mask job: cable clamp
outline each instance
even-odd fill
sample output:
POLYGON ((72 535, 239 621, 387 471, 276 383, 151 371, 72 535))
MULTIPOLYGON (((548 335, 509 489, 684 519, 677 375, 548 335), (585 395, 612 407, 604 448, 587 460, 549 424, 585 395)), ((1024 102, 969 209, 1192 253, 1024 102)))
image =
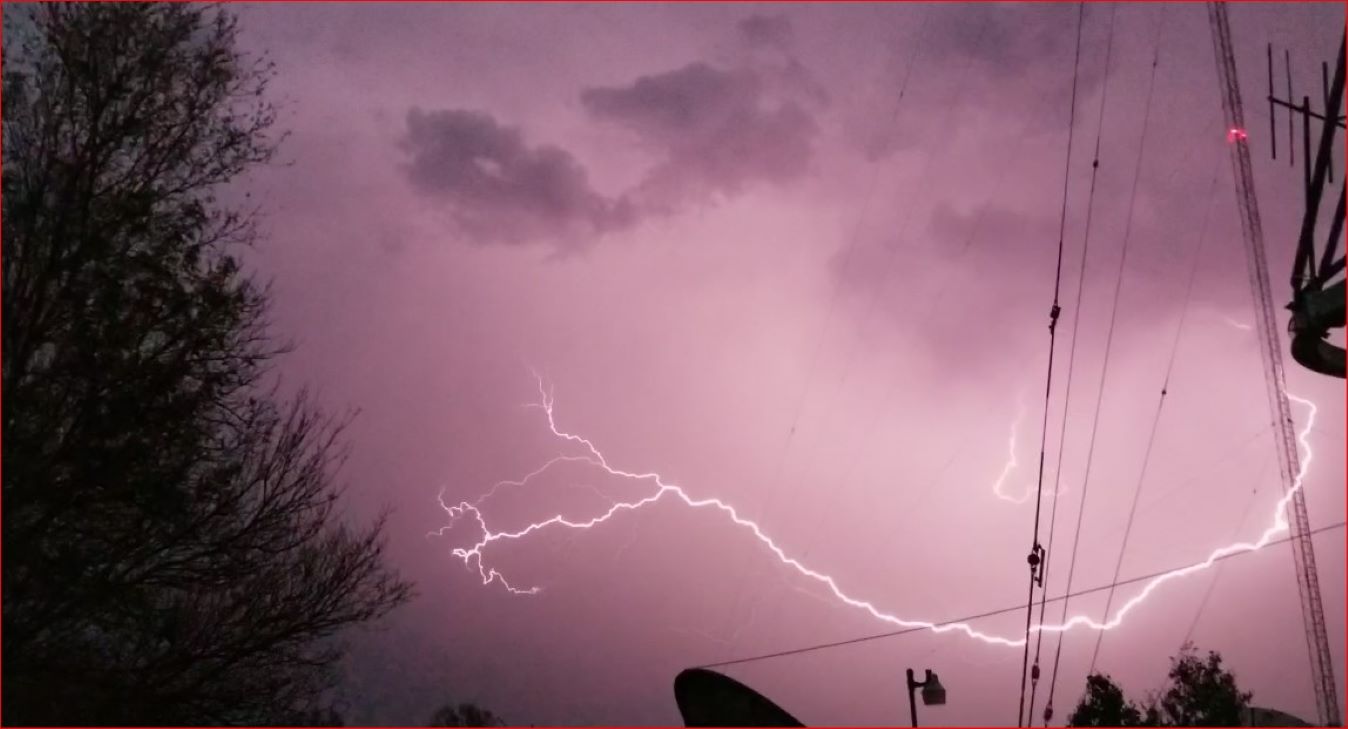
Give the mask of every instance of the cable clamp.
POLYGON ((1036 542, 1027 558, 1027 561, 1030 567, 1032 580, 1041 587, 1043 586, 1043 574, 1041 569, 1044 559, 1045 551, 1041 545, 1036 542))

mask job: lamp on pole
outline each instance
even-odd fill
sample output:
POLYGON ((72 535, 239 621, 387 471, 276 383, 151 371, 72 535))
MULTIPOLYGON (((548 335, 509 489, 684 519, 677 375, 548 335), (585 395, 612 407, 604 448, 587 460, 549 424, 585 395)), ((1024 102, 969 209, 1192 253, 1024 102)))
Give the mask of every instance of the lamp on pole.
POLYGON ((912 669, 907 669, 906 673, 908 697, 910 710, 911 726, 917 728, 917 716, 914 695, 916 689, 921 688, 922 699, 923 705, 943 705, 946 701, 946 691, 935 673, 927 668, 924 680, 919 682, 914 679, 914 673, 912 669))

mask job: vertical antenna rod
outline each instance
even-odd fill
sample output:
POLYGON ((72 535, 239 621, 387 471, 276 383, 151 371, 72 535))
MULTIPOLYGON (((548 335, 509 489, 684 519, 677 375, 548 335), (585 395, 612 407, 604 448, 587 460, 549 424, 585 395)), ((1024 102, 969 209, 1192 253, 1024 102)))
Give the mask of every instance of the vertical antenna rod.
MULTIPOLYGON (((1295 148, 1293 120, 1289 111, 1288 122, 1288 126, 1289 166, 1295 167, 1295 148)), ((1285 69, 1287 88, 1287 98, 1289 103, 1293 103, 1293 94, 1292 79, 1290 71, 1290 49, 1285 49, 1285 69)))
POLYGON ((1270 131, 1270 141, 1272 152, 1272 158, 1276 161, 1276 150, 1277 152, 1276 137, 1275 106, 1274 101, 1273 78, 1273 58, 1272 43, 1270 42, 1267 47, 1268 77, 1268 93, 1269 109, 1270 131))
MULTIPOLYGON (((1322 71, 1322 76, 1323 98, 1325 106, 1326 119, 1335 111, 1335 107, 1331 106, 1331 95, 1329 78, 1328 73, 1328 63, 1322 61, 1321 67, 1322 71)), ((1334 181, 1332 158, 1328 163, 1327 171, 1328 175, 1328 181, 1332 184, 1334 181)))

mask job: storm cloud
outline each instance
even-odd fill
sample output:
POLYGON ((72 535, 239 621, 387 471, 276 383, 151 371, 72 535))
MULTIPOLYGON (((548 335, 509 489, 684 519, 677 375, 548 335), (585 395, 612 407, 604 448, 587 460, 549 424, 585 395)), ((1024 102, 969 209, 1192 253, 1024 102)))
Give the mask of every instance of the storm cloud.
MULTIPOLYGON (((994 482, 1017 494, 1035 485, 1058 245, 1066 192, 1065 245, 1045 488, 1061 473, 1066 497, 1054 528, 1059 557, 1083 534, 1075 579, 1086 588, 1113 580, 1132 494, 1144 488, 1121 578, 1192 563, 1228 541, 1257 539, 1281 495, 1206 11, 1201 5, 1118 3, 1107 94, 1101 79, 1113 6, 1086 5, 1074 121, 1069 127, 1077 8, 1069 5, 833 4, 498 4, 244 4, 251 41, 278 54, 278 88, 297 99, 291 165, 264 169, 252 194, 280 207, 253 259, 276 287, 276 330, 303 338, 282 373, 313 385, 336 408, 359 407, 348 471, 353 514, 391 506, 389 552, 423 595, 354 658, 348 724, 415 725, 446 701, 474 701, 521 726, 672 725, 680 720, 669 686, 682 668, 873 634, 887 629, 781 563, 715 509, 689 509, 669 497, 585 531, 552 527, 490 547, 487 564, 540 595, 513 596, 450 554, 482 534, 465 520, 443 538, 426 538, 447 523, 436 499, 469 500, 584 446, 552 435, 530 367, 555 386, 557 428, 589 438, 617 468, 659 472, 697 498, 719 498, 754 520, 793 558, 837 579, 841 590, 908 619, 943 620, 1024 601, 1024 553, 1035 506, 998 500, 994 482), (828 106, 789 79, 807 68, 828 106), (1086 461, 1096 420, 1101 426, 1085 504, 1086 461), (1172 362, 1164 413, 1155 427, 1159 391, 1172 362), (1157 444, 1139 487, 1150 427, 1157 444), (1158 46, 1154 103, 1145 104, 1158 46)), ((1313 717, 1295 576, 1286 545, 1166 584, 1105 639, 1098 665, 1140 698, 1187 635, 1220 653, 1262 705, 1313 717)), ((922 716, 949 727, 1007 723, 1022 669, 1020 652, 920 630, 900 637, 737 665, 727 671, 814 725, 891 725, 908 710, 894 665, 937 670, 959 698, 922 716)), ((1246 102, 1263 97, 1266 44, 1292 49, 1296 87, 1319 88, 1319 61, 1337 53, 1342 5, 1232 4, 1232 29, 1246 102)), ((569 462, 492 498, 488 526, 509 531, 555 514, 579 521, 655 489, 569 462)), ((1343 383, 1288 365, 1288 390, 1319 404, 1305 494, 1315 524, 1344 518, 1343 383)), ((1275 293, 1285 292, 1303 208, 1301 170, 1268 156, 1264 125, 1251 123, 1252 161, 1275 293)), ((1074 629, 1064 636, 1057 720, 1067 715, 1084 683, 1096 634, 1074 629)), ((1344 612, 1344 535, 1316 536, 1327 616, 1344 612)), ((1012 637, 1024 631, 1024 612, 978 620, 978 629, 1012 637)), ((1336 673, 1343 675, 1344 621, 1328 624, 1336 673)), ((1102 618, 1105 594, 1072 600, 1070 612, 1102 618)))
POLYGON ((446 202, 455 220, 473 237, 486 242, 523 242, 542 236, 567 238, 576 234, 606 233, 629 225, 634 218, 625 202, 606 199, 591 188, 585 168, 566 150, 551 145, 529 146, 519 129, 502 125, 486 112, 462 110, 423 111, 415 108, 408 113, 403 149, 412 156, 407 168, 408 179, 421 192, 446 202))
POLYGON ((741 21, 737 26, 741 36, 749 46, 765 46, 780 49, 787 49, 793 41, 793 31, 789 19, 781 15, 768 16, 764 15, 753 15, 741 21))
POLYGON ((401 148, 410 158, 404 169, 408 180, 421 194, 442 204, 465 235, 479 243, 524 243, 547 239, 571 245, 633 227, 650 215, 674 216, 692 205, 723 202, 761 184, 785 184, 803 178, 811 168, 819 126, 814 111, 827 105, 827 93, 793 53, 792 23, 783 15, 753 15, 734 24, 739 55, 724 65, 698 60, 668 71, 642 75, 625 85, 583 87, 578 96, 587 120, 608 134, 625 132, 625 141, 653 158, 637 183, 625 192, 607 197, 592 187, 587 169, 574 152, 554 144, 530 144, 523 131, 484 111, 461 109, 427 111, 414 107, 407 115, 401 148))
POLYGON ((595 119, 617 124, 635 135, 638 141, 663 157, 635 192, 653 207, 673 208, 717 194, 734 195, 755 182, 782 183, 797 179, 808 171, 817 127, 813 116, 800 104, 791 100, 773 101, 761 76, 747 69, 722 69, 698 61, 672 71, 640 77, 627 86, 588 88, 581 93, 582 104, 595 119))

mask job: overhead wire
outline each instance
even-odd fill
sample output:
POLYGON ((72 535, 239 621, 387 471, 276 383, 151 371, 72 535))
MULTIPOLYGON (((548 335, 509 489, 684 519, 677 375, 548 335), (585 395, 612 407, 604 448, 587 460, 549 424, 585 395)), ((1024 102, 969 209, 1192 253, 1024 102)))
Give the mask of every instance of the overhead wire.
MULTIPOLYGON (((806 382, 793 410, 792 424, 777 463, 776 472, 771 483, 777 483, 786 453, 795 434, 802 408, 825 343, 822 335, 816 344, 807 373, 806 382)), ((918 37, 906 68, 886 129, 891 131, 897 121, 904 97, 926 35, 926 29, 931 13, 930 9, 925 16, 918 32, 918 37)), ((863 225, 878 183, 880 168, 879 164, 873 169, 870 182, 840 266, 844 270, 848 269, 860 236, 860 230, 863 225)), ((842 285, 840 281, 834 286, 824 326, 826 333, 841 293, 842 285)))
MULTIPOLYGON (((912 627, 835 641, 817 643, 799 647, 703 664, 695 667, 707 669, 720 668, 809 653, 917 633, 930 631, 930 627, 912 627)), ((1050 598, 1048 602, 1055 603, 1157 578, 1188 566, 1157 571, 1050 598)), ((1011 606, 950 619, 937 624, 933 627, 962 623, 1014 613, 1024 609, 1022 604, 1011 606)), ((1238 557, 1259 553, 1262 549, 1233 552, 1212 558, 1211 563, 1216 564, 1238 557)), ((1339 521, 1310 530, 1307 534, 1314 535, 1348 526, 1347 521, 1339 521)), ((1290 536, 1270 540, 1263 545, 1266 547, 1288 543, 1295 538, 1290 536)))
MULTIPOLYGON (((1045 590, 1041 604, 1040 614, 1042 623, 1044 613, 1043 608, 1049 601, 1055 602, 1062 601, 1064 605, 1064 611, 1066 611, 1066 602, 1074 597, 1107 589, 1110 591, 1110 599, 1112 600, 1113 592, 1116 587, 1125 585, 1147 578, 1136 578, 1132 580, 1122 581, 1117 580, 1122 560, 1122 556, 1128 540, 1128 533, 1131 529, 1132 518, 1137 506, 1137 495, 1135 492, 1133 508, 1130 512, 1129 523, 1125 528, 1124 547, 1120 552, 1120 558, 1115 570, 1115 580, 1109 584, 1101 587, 1074 593, 1070 592, 1071 584, 1071 573, 1069 569, 1068 591, 1065 595, 1049 600, 1045 590)), ((708 667, 731 665, 744 662, 785 655, 839 645, 845 645, 866 640, 914 632, 920 629, 911 629, 846 641, 834 644, 824 645, 795 651, 785 652, 745 659, 741 659, 713 664, 708 664, 708 667)), ((1127 256, 1127 246, 1128 234, 1125 230, 1124 256, 1120 261, 1120 281, 1116 282, 1115 293, 1115 308, 1111 315, 1110 327, 1111 339, 1117 312, 1118 292, 1121 285, 1121 278, 1125 260, 1127 256)), ((797 404, 791 432, 788 436, 782 458, 778 464, 779 474, 785 457, 785 450, 788 449, 795 431, 796 424, 799 420, 801 410, 805 397, 805 392, 803 392, 800 400, 797 404)), ((1184 315, 1182 314, 1181 323, 1176 333, 1176 340, 1171 352, 1170 362, 1167 366, 1166 376, 1164 381, 1168 384, 1175 358, 1175 349, 1178 344, 1180 333, 1183 329, 1184 315)), ((1099 419, 1101 394, 1097 399, 1096 415, 1091 437, 1091 450, 1093 451, 1095 436, 1095 432, 1099 419)), ((1073 564, 1075 564, 1075 552, 1080 540, 1081 519, 1079 514, 1077 529, 1077 539, 1073 547, 1073 564)), ((1041 446, 1040 474, 1039 490, 1042 497, 1043 477, 1043 469, 1044 453, 1041 446)), ((1158 405, 1156 418, 1153 422, 1152 438, 1154 438, 1156 426, 1156 422, 1159 418, 1161 405, 1164 401, 1164 386, 1162 398, 1158 405)), ((815 358, 810 367, 811 373, 815 370, 820 351, 823 346, 822 340, 816 349, 815 358)), ((1060 230, 1058 275, 1060 280, 1061 274, 1062 261, 1061 253, 1062 243, 1060 230)), ((1098 169, 1099 161, 1099 138, 1097 133, 1096 158, 1092 170, 1098 169)), ((844 259, 844 266, 852 256, 852 250, 854 246, 849 245, 847 253, 844 259)), ((1051 548, 1053 537, 1053 517, 1050 517, 1050 530, 1049 543, 1051 548)), ((1192 289, 1193 277, 1191 272, 1189 283, 1189 291, 1186 291, 1186 312, 1189 293, 1192 289)), ((1108 369, 1109 355, 1109 346, 1107 341, 1106 347, 1105 364, 1106 371, 1108 369)), ((1144 456, 1144 475, 1145 467, 1151 448, 1151 438, 1149 438, 1147 450, 1148 456, 1144 456)), ((1085 254, 1083 249, 1082 260, 1082 282, 1084 285, 1085 254)), ((1136 175, 1133 182, 1133 197, 1136 197, 1138 179, 1136 175)), ((1146 129, 1146 116, 1144 116, 1143 143, 1144 148, 1147 134, 1146 129)), ((1061 471, 1062 453, 1060 448, 1059 457, 1059 466, 1057 476, 1061 478, 1061 471)), ((1071 364, 1069 359, 1068 372, 1068 386, 1070 390, 1071 376, 1071 364)), ((1093 170, 1092 177, 1091 192, 1093 197, 1095 185, 1095 174, 1093 170)), ((1149 86, 1148 95, 1148 116, 1150 112, 1151 100, 1151 90, 1149 86)), ((1113 37, 1113 15, 1111 14, 1110 32, 1112 45, 1113 37)), ((1036 541, 1037 543, 1039 513, 1036 509, 1036 541)), ((1343 525, 1342 523, 1312 531, 1312 533, 1343 525)), ((1104 100, 1104 94, 1102 94, 1101 103, 1101 118, 1103 122, 1104 100)), ((1075 350, 1076 334, 1076 327, 1074 321, 1073 340, 1073 350, 1075 350)), ((1143 151, 1139 148, 1138 159, 1139 173, 1143 151)), ((1063 215, 1065 220, 1066 190, 1066 180, 1064 186, 1064 210, 1063 215)), ((1052 359, 1052 348, 1050 348, 1050 360, 1049 367, 1051 381, 1052 359)), ((1154 82, 1156 62, 1154 58, 1152 69, 1152 78, 1154 82)), ((1057 286, 1055 282, 1055 295, 1054 299, 1055 309, 1057 308, 1057 286)), ((1081 29, 1079 19, 1078 34, 1078 55, 1079 49, 1081 29)), ((1097 636, 1096 652, 1098 655, 1101 636, 1097 636)), ((1068 155, 1070 168, 1071 144, 1069 131, 1069 144, 1068 155)), ((1019 608, 1019 607, 1008 610, 985 614, 984 615, 998 614, 1019 608)), ((1102 393, 1105 379, 1103 372, 1100 386, 1102 393)), ((806 390, 808 392, 809 379, 813 377, 812 373, 807 377, 806 390)), ((1073 98, 1075 99, 1075 87, 1076 81, 1074 73, 1073 90, 1073 98)), ((1045 419, 1045 429, 1047 429, 1047 423, 1048 415, 1046 406, 1045 419)), ((1080 286, 1078 296, 1078 312, 1080 308, 1080 286)), ((1089 455, 1087 461, 1087 477, 1089 477, 1089 455)), ((1270 543, 1281 543, 1289 540, 1281 539, 1270 543)), ((1047 558, 1045 558, 1043 570, 1047 571, 1047 558)), ((1054 675, 1056 680, 1057 663, 1055 659, 1054 675)), ((1131 206, 1130 202, 1129 226, 1131 227, 1131 206)), ((867 201, 874 190, 874 185, 872 185, 871 191, 867 197, 867 201)), ((1061 636, 1058 648, 1059 656, 1061 652, 1061 636)), ((1065 429, 1066 408, 1064 408, 1064 433, 1065 429)), ((1108 69, 1108 50, 1106 56, 1106 69, 1108 69)), ((983 615, 970 617, 965 619, 975 619, 983 615)), ((1138 490, 1140 493, 1141 480, 1140 476, 1138 490)), ((1205 217, 1204 226, 1206 231, 1207 220, 1205 217)), ((1087 229, 1089 230, 1089 207, 1087 229)), ((1036 650, 1036 660, 1038 657, 1038 644, 1036 650)), ((899 98, 902 99, 903 94, 901 90, 899 98)), ((1200 237, 1200 249, 1202 245, 1202 237, 1200 237)), ((830 311, 830 320, 832 316, 832 305, 830 311)), ((1075 112, 1075 103, 1073 103, 1073 112, 1075 112)), ((1042 641, 1042 632, 1038 634, 1042 641)), ((912 63, 910 63, 909 70, 911 72, 912 63)), ((858 220, 858 231, 861 224, 858 220)), ((1084 509, 1084 493, 1082 509, 1084 509)), ((1108 76, 1108 70, 1106 70, 1106 79, 1108 76)), ((1034 706, 1031 702, 1031 711, 1034 706)), ((1219 560, 1223 560, 1227 557, 1223 557, 1219 560)), ((1033 587, 1030 594, 1033 595, 1033 587)), ((895 112, 897 116, 897 105, 895 112)), ((835 288, 835 299, 837 293, 835 288)), ((1056 513, 1056 502, 1054 510, 1056 513)), ((854 238, 853 244, 856 242, 854 238)))
MULTIPOLYGON (((1171 499, 1187 491, 1197 484, 1204 483, 1204 479, 1210 480, 1215 477, 1210 473, 1201 473, 1192 476, 1177 486, 1159 491, 1140 504, 1138 510, 1139 515, 1143 514, 1160 505, 1169 503, 1171 499)), ((1241 448, 1246 448, 1257 443, 1259 439, 1269 434, 1273 429, 1272 425, 1262 428, 1254 437, 1247 439, 1241 444, 1241 448)), ((1234 463, 1224 455, 1216 458, 1204 460, 1209 463, 1226 464, 1234 463)), ((1122 526, 1118 526, 1114 530, 1105 532, 1104 537, 1111 539, 1122 532, 1122 526)), ((1227 449, 1227 453, 1232 453, 1241 449, 1239 448, 1227 449)))
MULTIPOLYGON (((892 268, 894 256, 898 245, 889 245, 886 250, 885 262, 874 285, 856 337, 852 347, 844 357, 844 379, 852 361, 855 357, 861 341, 861 332, 873 312, 876 303, 892 268)), ((960 81, 956 84, 957 90, 946 112, 944 122, 947 126, 952 122, 962 100, 967 86, 965 82, 974 65, 974 59, 972 55, 960 73, 960 81)), ((915 217, 913 213, 916 206, 915 202, 906 207, 899 238, 904 238, 910 224, 915 217)), ((919 178, 924 179, 929 177, 936 156, 929 146, 919 178)), ((975 39, 975 45, 980 45, 993 23, 989 20, 982 25, 975 39)), ((844 478, 849 477, 857 459, 853 457, 844 478)), ((760 594, 756 601, 762 599, 760 594)), ((912 200, 917 201, 915 195, 912 200)))
MULTIPOLYGON (((1100 163, 1100 153, 1109 85, 1117 4, 1112 2, 1102 76, 1102 84, 1089 190, 1087 198, 1083 235, 1083 242, 1076 300, 1073 309, 1073 320, 1063 399, 1063 407, 1058 441, 1059 445, 1054 475, 1054 493, 1062 494, 1061 482, 1063 459, 1066 448, 1067 423, 1070 412, 1072 385, 1074 381, 1075 363, 1088 257, 1096 188, 1100 163)), ((1050 511, 1048 544, 1044 556, 1044 591, 1040 595, 1046 599, 1056 536, 1056 515, 1059 501, 1056 497, 1050 511)), ((1045 707, 1045 725, 1051 719, 1053 711, 1051 688, 1045 707)), ((1041 599, 1040 612, 1040 624, 1044 622, 1047 602, 1041 599)), ((1036 636, 1036 657, 1041 651, 1043 636, 1042 632, 1036 636)), ((1032 690, 1032 705, 1035 692, 1032 690)))
MULTIPOLYGON (((1102 369, 1088 445, 1080 499, 1067 576, 1067 590, 1070 594, 1076 567, 1095 447, 1119 306, 1121 289, 1131 237, 1132 225, 1142 163, 1146 146, 1160 45, 1165 9, 1163 8, 1157 27, 1142 123, 1142 131, 1137 154, 1122 245, 1104 351, 1102 369)), ((1045 710, 1045 725, 1051 720, 1053 704, 1064 636, 1058 635, 1048 697, 1045 710)), ((1070 601, 1064 600, 1062 611, 1065 617, 1070 601)), ((1098 137, 1097 140, 1097 155, 1095 165, 1098 169, 1098 137)), ((1084 276, 1085 259, 1083 251, 1082 269, 1084 276)), ((1104 106, 1102 97, 1102 119, 1104 106)), ((1111 47, 1113 36, 1111 27, 1111 47)))
MULTIPOLYGON (((1126 553, 1145 480, 1169 389, 1179 347, 1185 328, 1195 280, 1202 258, 1203 247, 1206 240, 1219 176, 1214 171, 1199 237, 1188 274, 1180 316, 1171 345, 1159 395, 1151 423, 1136 487, 1134 491, 1113 575, 1117 580, 1126 553)), ((1104 636, 1102 632, 1097 637, 1088 673, 1094 674, 1104 636)), ((1107 596, 1103 613, 1107 618, 1115 594, 1111 589, 1107 596)))
MULTIPOLYGON (((863 440, 859 441, 848 460, 848 467, 839 481, 839 489, 845 489, 850 483, 859 457, 869 443, 867 436, 872 435, 900 381, 898 378, 892 378, 889 385, 875 402, 874 414, 868 424, 862 428, 863 440)), ((985 205, 978 213, 968 234, 961 243, 951 262, 957 263, 972 250, 974 244, 983 232, 991 207, 985 205)), ((1022 133, 1015 135, 1015 141, 994 184, 994 195, 999 195, 1010 176, 1028 135, 1022 133)), ((948 284, 952 274, 950 269, 945 269, 936 286, 936 295, 921 315, 917 317, 917 321, 931 321, 940 309, 946 295, 950 289, 948 284)), ((920 498, 925 499, 938 481, 932 480, 920 498)), ((1048 90, 1038 102, 1041 107, 1051 96, 1052 90, 1048 90)), ((952 460, 969 445, 965 443, 951 456, 952 460)), ((944 473, 952 463, 948 460, 937 473, 944 473)), ((805 541, 810 545, 821 526, 805 541)), ((808 555, 808 547, 803 554, 808 555)))
MULTIPOLYGON (((862 317, 858 333, 857 341, 844 359, 844 376, 855 356, 861 332, 872 313, 880 291, 888 277, 895 249, 891 246, 887 252, 886 262, 878 281, 873 290, 865 313, 862 317)), ((961 82, 956 85, 958 90, 953 98, 946 122, 952 121, 949 117, 953 115, 962 101, 966 85, 965 81, 974 64, 972 56, 961 73, 961 82)), ((847 459, 848 465, 839 480, 839 487, 845 487, 849 483, 864 445, 859 443, 853 450, 851 457, 847 459)), ((880 406, 875 410, 876 414, 862 430, 863 434, 872 432, 879 421, 880 414, 884 412, 884 404, 892 392, 894 384, 893 382, 880 399, 880 406)), ((989 22, 983 24, 974 43, 980 43, 991 26, 989 22)), ((933 157, 928 155, 921 178, 927 178, 933 157)), ((806 540, 807 543, 812 543, 823 523, 822 519, 815 530, 806 540)), ((904 221, 902 230, 906 231, 912 216, 908 214, 904 221)), ((937 473, 944 472, 952 463, 957 453, 937 473)), ((1003 179, 1012 167, 1009 163, 1003 171, 1003 179)), ((966 241, 959 255, 962 255, 967 250, 969 241, 966 241)), ((810 550, 808 546, 803 554, 807 556, 810 550)), ((907 212, 913 211, 910 206, 907 212)))
MULTIPOLYGON (((766 500, 760 511, 760 517, 771 509, 787 456, 796 433, 803 407, 822 354, 826 337, 833 319, 843 285, 843 280, 840 276, 834 285, 823 326, 806 371, 806 377, 792 412, 790 428, 777 457, 773 477, 769 480, 766 500)), ((929 7, 924 14, 889 116, 889 121, 883 130, 885 134, 891 134, 895 125, 915 67, 926 39, 928 25, 933 10, 929 7)), ((867 216, 879 179, 881 166, 877 163, 873 168, 866 192, 850 237, 844 250, 841 266, 842 270, 848 270, 859 239, 862 226, 867 216)), ((738 614, 743 596, 743 579, 736 593, 732 615, 738 614)))
MULTIPOLYGON (((880 268, 876 284, 872 287, 868 301, 851 348, 843 359, 844 366, 842 380, 846 380, 857 351, 863 339, 861 335, 874 312, 880 293, 884 288, 893 266, 895 252, 900 246, 896 244, 885 245, 884 262, 880 268)), ((971 53, 955 84, 956 90, 942 122, 942 128, 947 129, 954 123, 956 114, 968 88, 968 78, 977 58, 971 53)), ((908 230, 915 217, 912 213, 916 205, 908 205, 905 211, 905 215, 895 240, 907 239, 908 230)), ((974 39, 974 46, 979 48, 994 22, 989 18, 983 23, 974 39)), ((918 179, 923 180, 930 179, 935 155, 928 154, 918 179)), ((914 195, 909 199, 916 200, 918 196, 914 195)), ((927 188, 934 191, 934 186, 927 188)))
MULTIPOLYGON (((1045 382, 1044 409, 1036 491, 1036 502, 1032 536, 1032 547, 1028 558, 1030 569, 1026 613, 1025 644, 1023 653, 1018 718, 1018 726, 1024 726, 1026 719, 1026 683, 1029 676, 1030 638, 1034 604, 1034 592, 1036 581, 1043 587, 1043 550, 1040 544, 1040 523, 1042 504, 1045 458, 1047 442, 1049 409, 1052 388, 1053 366, 1056 343, 1056 328, 1060 311, 1060 298, 1066 221, 1071 165, 1071 156, 1075 132, 1076 97, 1079 79, 1081 39, 1084 22, 1085 2, 1080 2, 1078 8, 1075 47, 1070 99, 1067 147, 1065 155, 1063 188, 1054 282, 1053 300, 1050 312, 1048 361, 1045 382)), ((1039 673, 1037 651, 1032 681, 1037 688, 1039 673)))
MULTIPOLYGON (((1181 646, 1189 643, 1197 627, 1209 601, 1222 574, 1223 565, 1219 565, 1208 584, 1204 594, 1196 610, 1194 617, 1186 631, 1184 640, 1181 642, 1181 646)), ((1257 484, 1241 516, 1238 520, 1236 529, 1233 534, 1233 538, 1240 533, 1257 499, 1258 493, 1257 484)), ((1257 473, 1256 484, 1262 483, 1271 459, 1270 454, 1266 453, 1261 466, 1257 473)))

